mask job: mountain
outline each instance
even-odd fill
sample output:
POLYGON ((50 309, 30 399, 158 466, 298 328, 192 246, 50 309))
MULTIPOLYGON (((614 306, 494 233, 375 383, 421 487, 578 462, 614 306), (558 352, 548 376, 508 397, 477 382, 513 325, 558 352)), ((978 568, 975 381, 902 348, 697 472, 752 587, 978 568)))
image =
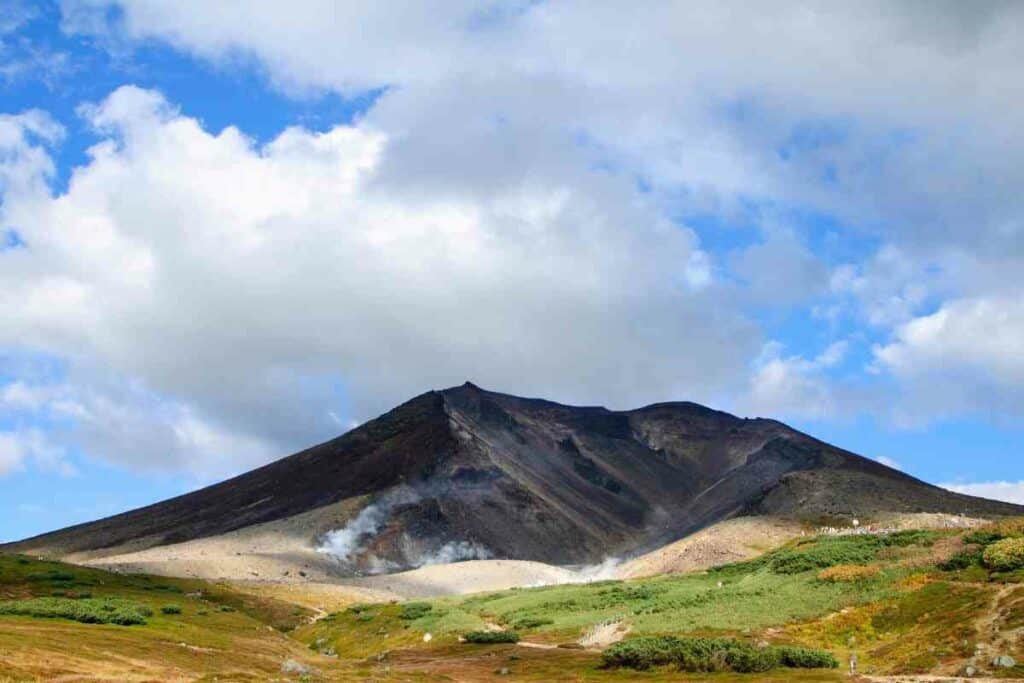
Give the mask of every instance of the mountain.
POLYGON ((609 556, 636 555, 722 520, 742 515, 782 515, 810 520, 839 516, 869 518, 884 512, 944 512, 982 516, 1023 514, 1023 507, 951 493, 863 457, 830 445, 770 419, 745 419, 689 402, 662 403, 627 411, 571 406, 491 392, 469 384, 426 393, 339 437, 221 483, 150 506, 10 544, 2 549, 64 557, 77 553, 102 556, 220 536, 251 528, 290 528, 310 548, 326 543, 340 559, 339 572, 405 568, 432 561, 487 557, 526 559, 558 564, 594 563, 609 556))

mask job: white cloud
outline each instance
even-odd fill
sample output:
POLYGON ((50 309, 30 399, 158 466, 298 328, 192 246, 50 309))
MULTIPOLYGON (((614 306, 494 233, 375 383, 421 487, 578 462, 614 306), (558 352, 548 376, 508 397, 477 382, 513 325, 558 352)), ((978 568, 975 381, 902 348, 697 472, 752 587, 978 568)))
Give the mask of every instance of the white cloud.
POLYGON ((46 433, 39 429, 31 428, 18 428, 20 429, 0 431, 0 476, 24 469, 27 464, 31 463, 44 472, 53 472, 66 476, 72 476, 76 471, 73 465, 67 461, 65 450, 62 446, 53 442, 46 433))
POLYGON ((12 32, 33 19, 38 15, 39 10, 26 2, 19 0, 7 0, 0 8, 0 37, 12 32))
MULTIPOLYGON (((1024 183, 1024 143, 1017 115, 1024 107, 1019 65, 1024 62, 1024 5, 1017 3, 783 3, 715 2, 662 3, 627 13, 615 2, 502 3, 377 3, 344 6, 323 1, 164 4, 150 0, 67 0, 64 4, 66 28, 132 44, 155 39, 220 65, 255 60, 279 86, 291 91, 390 89, 367 115, 366 125, 388 133, 389 147, 376 169, 376 179, 405 199, 449 192, 490 200, 511 184, 563 171, 584 159, 641 176, 664 216, 694 211, 743 216, 751 205, 808 208, 832 216, 881 243, 875 257, 837 269, 832 284, 836 296, 852 295, 866 320, 883 333, 916 317, 933 302, 994 295, 1024 298, 1018 275, 1024 267, 1024 225, 1019 189, 1024 183)), ((736 259, 738 274, 791 302, 821 286, 821 265, 795 241, 784 243, 770 238, 736 259)))
MULTIPOLYGON (((60 127, 39 112, 0 119, 4 224, 19 230, 29 248, 5 251, 0 298, 6 317, 0 343, 42 349, 74 361, 63 391, 92 450, 116 461, 202 468, 204 462, 241 463, 330 435, 349 419, 364 419, 422 388, 472 379, 505 390, 621 405, 663 398, 712 399, 751 387, 745 403, 763 414, 830 415, 848 404, 830 377, 838 347, 816 359, 770 351, 744 375, 762 339, 757 328, 737 314, 740 296, 715 280, 716 259, 669 218, 695 211, 744 218, 766 206, 822 211, 883 244, 872 261, 840 268, 831 280, 833 296, 854 298, 871 324, 898 332, 880 351, 877 366, 912 386, 949 375, 912 327, 937 298, 956 314, 957 300, 1019 301, 1024 254, 1019 187, 1024 186, 1024 141, 1019 134, 1024 7, 1018 3, 774 3, 769 7, 743 2, 667 3, 627 12, 614 2, 492 3, 184 2, 64 0, 65 29, 99 37, 121 50, 154 39, 222 66, 254 62, 288 93, 388 89, 358 123, 317 134, 295 128, 260 146, 236 130, 208 131, 153 92, 128 87, 84 112, 102 138, 63 196, 53 197, 45 181, 54 169, 45 147, 59 141, 60 127), (122 421, 117 434, 88 431, 103 420, 122 421)), ((732 264, 752 286, 791 306, 824 288, 823 268, 801 241, 771 233, 732 264)), ((996 350, 966 352, 967 363, 950 348, 951 367, 964 369, 947 391, 923 392, 932 415, 965 408, 994 387, 993 410, 1019 413, 1021 397, 993 376, 996 350)))
POLYGON ((0 432, 0 475, 6 474, 20 468, 25 457, 24 450, 21 445, 11 433, 0 432))
MULTIPOLYGON (((48 352, 72 362, 67 379, 51 387, 43 409, 75 422, 77 438, 94 455, 123 463, 204 471, 241 468, 337 433, 338 415, 363 420, 420 391, 472 379, 485 386, 586 402, 614 400, 622 405, 678 396, 710 396, 739 382, 758 334, 724 299, 691 232, 662 218, 625 178, 588 168, 569 142, 539 129, 537 145, 558 151, 559 164, 534 168, 530 158, 510 158, 489 177, 455 176, 412 193, 404 164, 424 160, 424 142, 391 135, 369 121, 316 133, 292 128, 260 147, 231 127, 213 135, 151 91, 126 86, 83 112, 103 137, 59 197, 43 191, 41 149, 20 137, 7 171, 25 180, 5 193, 1 219, 17 229, 28 246, 6 252, 0 279, 0 305, 6 313, 0 343, 48 352)), ((477 155, 493 154, 500 140, 480 129, 461 132, 477 155)), ((15 384, 5 390, 14 400, 39 403, 41 389, 15 384)))
POLYGON ((741 404, 743 411, 753 414, 771 416, 792 416, 810 418, 834 417, 837 409, 837 397, 827 371, 842 361, 847 349, 846 342, 835 342, 814 358, 782 355, 782 347, 776 343, 770 343, 764 348, 760 357, 755 363, 748 396, 741 404))
MULTIPOLYGON (((65 0, 65 27, 131 44, 155 39, 220 65, 255 59, 285 89, 355 91, 392 86, 389 121, 416 129, 421 120, 457 132, 480 120, 533 121, 579 133, 618 162, 639 170, 657 189, 684 190, 688 202, 721 207, 752 198, 807 202, 857 220, 884 221, 885 232, 935 244, 950 240, 997 253, 1016 243, 1004 228, 1019 221, 1014 190, 1024 179, 1020 163, 1024 150, 1014 113, 1024 105, 1018 66, 1024 59, 1024 8, 1017 3, 810 3, 687 2, 659 4, 628 12, 615 2, 472 3, 468 2, 342 4, 317 0, 212 3, 188 0, 170 5, 150 0, 65 0)), ((508 132, 508 152, 527 141, 508 132)))
POLYGON ((1005 481, 995 481, 991 482, 955 483, 939 484, 944 488, 968 495, 1020 504, 1024 505, 1024 481, 1013 482, 1005 481))
POLYGON ((834 269, 830 279, 830 287, 836 295, 851 295, 856 299, 864 319, 873 326, 886 328, 906 322, 914 316, 940 286, 948 289, 948 285, 936 282, 933 276, 929 282, 926 266, 919 263, 903 251, 890 245, 881 248, 864 263, 842 265, 834 269))
POLYGON ((875 458, 878 462, 888 467, 899 470, 903 469, 901 464, 897 461, 892 459, 885 456, 880 456, 875 458))
POLYGON ((825 265, 805 247, 790 236, 775 236, 767 241, 750 247, 736 254, 732 260, 732 268, 746 283, 755 302, 766 305, 787 306, 806 301, 824 292, 828 287, 829 275, 825 265))
POLYGON ((946 303, 935 313, 913 319, 898 328, 891 343, 876 347, 874 351, 877 364, 901 380, 910 398, 906 411, 933 414, 977 413, 990 412, 994 415, 1020 415, 1024 407, 1024 299, 1014 297, 957 299, 946 303))

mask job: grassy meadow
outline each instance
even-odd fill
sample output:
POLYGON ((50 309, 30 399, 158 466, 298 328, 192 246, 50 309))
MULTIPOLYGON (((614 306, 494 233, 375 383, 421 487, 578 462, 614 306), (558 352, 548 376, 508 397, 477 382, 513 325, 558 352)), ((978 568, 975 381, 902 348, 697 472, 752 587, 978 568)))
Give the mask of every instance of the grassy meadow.
MULTIPOLYGON (((0 555, 0 681, 71 680, 163 681, 370 680, 681 680, 841 680, 850 655, 856 653, 862 674, 957 673, 965 664, 1007 654, 1024 663, 1024 571, 1003 558, 1015 550, 1005 539, 1024 537, 1024 524, 1007 523, 978 532, 951 531, 906 532, 884 536, 804 537, 756 559, 705 572, 626 581, 540 587, 402 603, 354 604, 328 615, 231 584, 119 574, 11 555, 0 555)), ((1024 677, 1024 665, 991 671, 1002 677, 1024 677)))

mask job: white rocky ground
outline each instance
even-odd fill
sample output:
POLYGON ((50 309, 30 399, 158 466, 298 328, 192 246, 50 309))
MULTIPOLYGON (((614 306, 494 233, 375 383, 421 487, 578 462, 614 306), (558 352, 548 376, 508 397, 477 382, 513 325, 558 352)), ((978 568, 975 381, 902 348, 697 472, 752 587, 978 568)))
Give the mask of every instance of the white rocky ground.
MULTIPOLYGON (((289 586, 305 586, 300 590, 340 599, 394 599, 461 594, 531 586, 582 582, 610 578, 635 578, 667 573, 694 571, 753 557, 811 531, 792 520, 767 517, 748 517, 725 521, 644 555, 621 563, 611 560, 599 566, 580 568, 559 567, 538 562, 513 560, 477 560, 427 566, 400 573, 360 577, 341 577, 337 563, 328 555, 318 552, 309 538, 309 519, 293 519, 250 527, 215 537, 118 554, 80 554, 63 558, 69 561, 122 572, 139 572, 170 576, 188 577, 279 586, 283 591, 289 586)), ((947 515, 920 515, 893 516, 884 523, 897 528, 941 527, 956 523, 972 525, 981 520, 954 520, 947 515)))

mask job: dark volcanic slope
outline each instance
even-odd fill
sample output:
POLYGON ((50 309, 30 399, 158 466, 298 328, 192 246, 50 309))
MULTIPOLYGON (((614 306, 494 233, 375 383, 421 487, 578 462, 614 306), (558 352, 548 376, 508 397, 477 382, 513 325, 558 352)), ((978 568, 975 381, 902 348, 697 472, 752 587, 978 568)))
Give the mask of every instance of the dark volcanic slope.
POLYGON ((137 548, 211 536, 258 523, 282 519, 352 497, 370 494, 386 512, 382 529, 364 541, 361 554, 408 567, 412 553, 434 552, 450 542, 470 542, 496 556, 576 564, 650 548, 712 523, 738 514, 865 515, 881 511, 925 511, 992 515, 1024 513, 1024 508, 951 493, 859 456, 825 444, 773 420, 740 418, 691 403, 665 403, 625 412, 570 406, 488 392, 470 385, 426 393, 340 437, 222 483, 148 507, 22 541, 8 548, 61 554, 130 545, 137 548))

